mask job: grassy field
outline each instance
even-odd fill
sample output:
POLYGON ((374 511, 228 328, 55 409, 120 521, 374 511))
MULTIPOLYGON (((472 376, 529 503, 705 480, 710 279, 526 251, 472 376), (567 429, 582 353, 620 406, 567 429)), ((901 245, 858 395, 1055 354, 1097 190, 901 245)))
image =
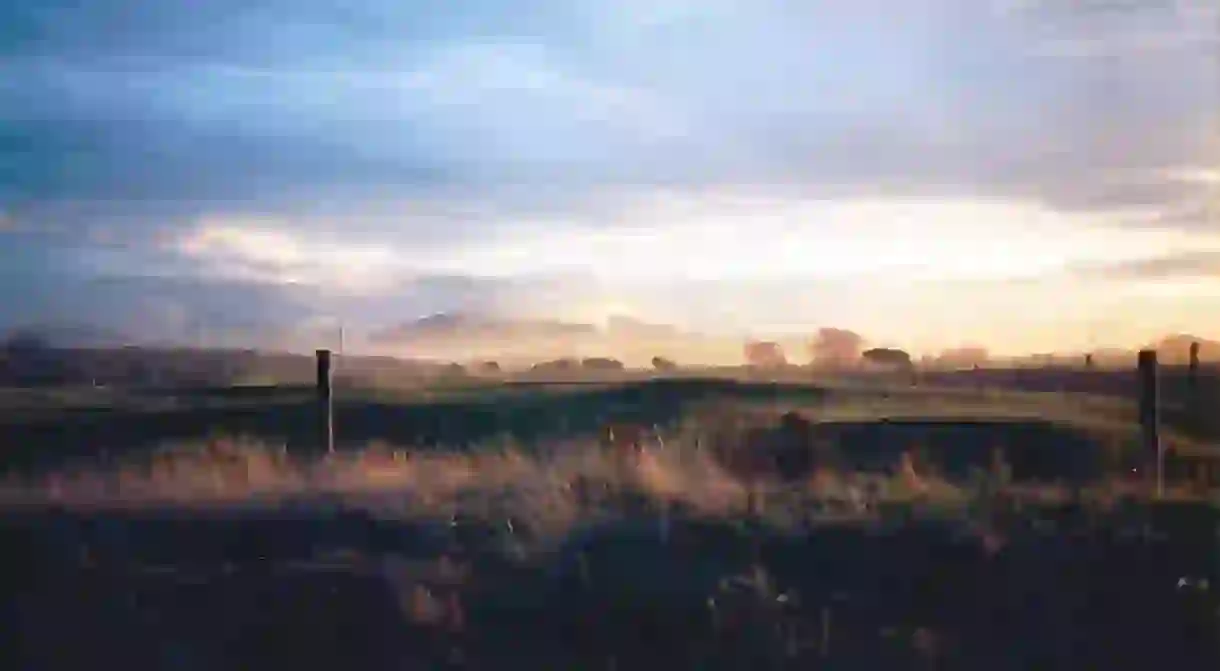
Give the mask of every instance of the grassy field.
MULTIPOLYGON (((1135 418, 1135 404, 1128 398, 1058 392, 1019 392, 996 389, 917 388, 843 383, 767 382, 707 378, 513 384, 480 382, 415 389, 339 389, 335 403, 337 439, 343 446, 357 448, 377 439, 401 445, 467 446, 506 434, 524 443, 591 432, 609 416, 668 426, 681 421, 690 409, 720 399, 736 404, 786 406, 810 412, 820 420, 905 418, 985 419, 1024 418, 1097 428, 1128 428, 1135 418)), ((146 392, 100 389, 0 390, 0 457, 10 469, 105 452, 141 451, 157 445, 195 439, 213 433, 247 435, 293 447, 307 446, 313 438, 316 411, 309 387, 225 387, 146 392)))
MULTIPOLYGON (((1146 485, 1119 476, 1138 441, 1131 400, 1105 395, 702 380, 448 388, 431 394, 344 391, 337 402, 338 453, 308 453, 313 416, 307 389, 199 390, 174 398, 83 391, 51 397, 9 393, 3 437, 11 473, 0 488, 5 510, 0 530, 15 566, 4 575, 12 594, 12 645, 1 645, 21 668, 92 668, 100 658, 123 668, 319 667, 376 668, 960 668, 1216 668, 1220 663, 1220 529, 1214 493, 1172 486, 1162 502, 1151 501, 1146 485), (726 467, 713 445, 742 426, 771 426, 788 410, 812 418, 816 444, 832 448, 836 459, 793 478, 746 478, 726 467), (633 459, 599 447, 596 429, 609 419, 655 426, 645 454, 633 459), (998 450, 1007 468, 996 470, 990 460, 998 450)), ((1170 431, 1170 440, 1208 448, 1170 431)))

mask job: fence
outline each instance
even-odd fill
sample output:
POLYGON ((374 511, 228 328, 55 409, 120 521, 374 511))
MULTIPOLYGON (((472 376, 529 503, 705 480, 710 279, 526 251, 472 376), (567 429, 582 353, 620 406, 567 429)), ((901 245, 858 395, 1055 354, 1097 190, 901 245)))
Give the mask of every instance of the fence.
POLYGON ((316 351, 317 373, 317 395, 319 414, 319 424, 318 447, 331 454, 334 449, 333 401, 332 390, 332 359, 330 350, 320 349, 316 351))
MULTIPOLYGON (((1157 495, 1164 494, 1167 452, 1161 436, 1162 410, 1160 369, 1156 350, 1146 349, 1139 352, 1137 358, 1139 418, 1143 456, 1153 465, 1157 495)), ((318 415, 317 444, 319 449, 329 453, 334 451, 335 437, 332 385, 332 354, 330 350, 320 349, 316 351, 317 372, 316 377, 318 415)), ((1172 454, 1174 475, 1180 474, 1210 482, 1220 479, 1220 454, 1172 454)), ((1191 415, 1203 413, 1207 404, 1200 393, 1200 380, 1199 349, 1196 343, 1191 347, 1186 386, 1189 391, 1187 406, 1191 415)), ((1086 364, 1092 364, 1091 358, 1086 358, 1086 364)))
MULTIPOLYGON (((1158 496, 1164 496, 1165 477, 1167 473, 1198 483, 1204 487, 1215 486, 1220 479, 1220 455, 1212 451, 1190 452, 1168 449, 1161 436, 1162 405, 1159 367, 1156 350, 1144 349, 1138 355, 1139 416, 1144 456, 1153 462, 1155 470, 1155 488, 1158 496)), ((1201 391, 1199 356, 1199 345, 1192 342, 1187 372, 1186 386, 1188 391, 1185 405, 1188 416, 1192 421, 1207 416, 1208 407, 1215 399, 1205 398, 1201 391)))

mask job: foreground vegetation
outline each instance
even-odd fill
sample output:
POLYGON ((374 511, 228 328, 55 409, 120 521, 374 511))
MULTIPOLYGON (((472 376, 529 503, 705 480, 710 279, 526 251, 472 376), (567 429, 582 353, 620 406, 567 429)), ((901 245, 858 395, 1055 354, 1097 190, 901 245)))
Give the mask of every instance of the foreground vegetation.
MULTIPOLYGON (((580 389, 489 390, 448 405, 436 401, 401 411, 408 399, 364 401, 384 414, 365 416, 363 427, 410 438, 424 416, 454 420, 427 442, 368 440, 327 455, 301 451, 273 434, 162 440, 160 446, 44 461, 39 468, 13 470, 1 487, 3 547, 18 548, 4 577, 17 605, 12 653, 18 668, 85 668, 104 658, 123 668, 624 668, 949 668, 1074 669, 1167 665, 1176 669, 1216 668, 1220 661, 1220 541, 1216 494, 1174 485, 1158 502, 1145 482, 1127 478, 1121 457, 1139 447, 1132 409, 1126 400, 1077 395, 774 385, 690 382, 580 389), (757 452, 748 429, 794 411, 816 420, 818 461, 798 472, 736 470, 723 445, 757 452), (608 421, 641 422, 650 428, 643 453, 606 448, 595 428, 608 421), (496 417, 477 432, 461 419, 496 417), (436 444, 455 434, 466 442, 436 444)), ((236 409, 261 405, 247 399, 221 401, 199 417, 243 417, 236 409)), ((338 425, 352 432, 361 416, 348 405, 338 425)))
POLYGON ((662 663, 672 668, 928 668, 1102 668, 1154 661, 1185 669, 1213 667, 1220 659, 1216 508, 1182 491, 1155 505, 1144 490, 1116 480, 1079 488, 1011 483, 1002 471, 980 471, 964 481, 900 461, 881 473, 822 471, 796 482, 745 482, 728 474, 690 434, 661 435, 640 458, 625 458, 588 441, 535 446, 487 445, 474 450, 409 452, 384 446, 315 458, 294 458, 271 445, 238 441, 189 445, 100 467, 64 469, 37 479, 11 479, 6 487, 5 547, 23 547, 22 610, 19 651, 30 668, 80 668, 101 654, 130 668, 340 664, 360 668, 596 668, 662 663))

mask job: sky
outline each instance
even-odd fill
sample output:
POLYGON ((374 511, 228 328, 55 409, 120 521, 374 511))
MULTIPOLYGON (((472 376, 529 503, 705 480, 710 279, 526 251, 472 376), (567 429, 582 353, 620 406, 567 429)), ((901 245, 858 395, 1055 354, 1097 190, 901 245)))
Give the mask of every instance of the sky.
POLYGON ((1168 332, 1220 337, 1220 7, 1211 0, 852 0, 557 0, 553 2, 292 0, 118 1, 11 0, 0 7, 0 325, 71 322, 187 342, 242 335, 267 346, 320 344, 339 322, 359 333, 446 311, 601 322, 615 313, 714 334, 807 333, 823 326, 852 328, 878 343, 924 352, 973 342, 1010 353, 1140 344, 1168 332))

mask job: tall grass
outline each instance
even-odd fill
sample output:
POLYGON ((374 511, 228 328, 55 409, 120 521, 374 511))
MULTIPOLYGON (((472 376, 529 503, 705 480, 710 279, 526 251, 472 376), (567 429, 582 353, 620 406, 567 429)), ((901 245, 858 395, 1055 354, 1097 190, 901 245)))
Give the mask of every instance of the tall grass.
MULTIPOLYGON (((93 460, 63 467, 37 478, 9 476, 0 482, 0 505, 273 507, 283 504, 358 506, 386 516, 443 518, 457 514, 521 519, 548 533, 563 534, 575 524, 621 511, 625 501, 662 511, 674 505, 707 516, 759 515, 775 524, 795 524, 845 516, 869 518, 888 505, 899 504, 931 513, 966 514, 991 507, 978 502, 1000 496, 1038 502, 1084 500, 1106 505, 1118 498, 1147 495, 1140 487, 1114 479, 1083 489, 1040 483, 989 482, 986 472, 964 482, 943 478, 932 466, 895 463, 890 474, 868 474, 823 468, 802 482, 784 484, 743 482, 724 470, 707 451, 708 408, 671 427, 659 430, 640 458, 625 459, 586 437, 527 446, 506 437, 470 449, 452 450, 373 443, 357 450, 321 455, 293 455, 282 446, 242 435, 170 445, 154 451, 105 463, 93 460)), ((881 398, 819 407, 819 416, 835 419, 935 413, 958 415, 964 408, 953 402, 914 407, 910 398, 881 398)), ((774 414, 786 408, 759 407, 750 411, 774 414)), ((1061 411, 1081 416, 1080 409, 1060 407, 1061 411)), ((723 419, 729 412, 721 410, 712 414, 723 419)), ((1114 427, 1115 431, 1129 432, 1129 426, 1114 427)), ((1185 494, 1171 489, 1171 498, 1185 494)))
POLYGON ((0 501, 8 505, 53 504, 68 506, 273 506, 286 502, 353 505, 393 517, 445 517, 456 513, 526 518, 534 525, 560 534, 582 519, 611 514, 626 499, 659 509, 677 505, 704 516, 736 516, 752 511, 778 522, 811 515, 846 514, 865 515, 879 503, 899 501, 965 505, 968 489, 930 474, 875 475, 822 471, 802 482, 787 484, 743 483, 719 466, 696 437, 678 430, 658 438, 636 459, 605 451, 594 440, 578 440, 528 447, 506 440, 468 450, 418 450, 386 444, 372 444, 361 450, 314 456, 293 456, 280 446, 240 437, 169 446, 144 456, 122 459, 109 464, 83 463, 33 478, 8 478, 0 487, 0 501))

